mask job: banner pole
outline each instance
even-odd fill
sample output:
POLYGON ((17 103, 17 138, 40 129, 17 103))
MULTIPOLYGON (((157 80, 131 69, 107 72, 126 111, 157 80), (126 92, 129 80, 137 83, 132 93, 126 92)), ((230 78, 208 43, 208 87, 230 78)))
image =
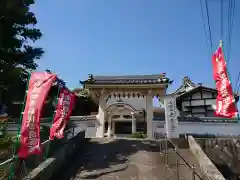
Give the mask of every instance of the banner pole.
MULTIPOLYGON (((15 160, 15 158, 18 159, 18 156, 16 156, 17 146, 19 143, 20 134, 21 128, 22 119, 25 107, 26 100, 28 92, 29 83, 31 75, 31 73, 29 73, 27 80, 26 88, 23 102, 21 113, 20 112, 19 124, 17 132, 17 136, 16 141, 14 147, 13 155, 14 161, 12 162, 16 161, 15 160)), ((12 180, 14 176, 14 170, 13 163, 12 163, 11 162, 10 169, 10 175, 8 179, 8 180, 12 180)))
MULTIPOLYGON (((226 58, 224 51, 223 40, 220 40, 220 46, 222 49, 225 61, 226 65, 226 68, 228 76, 230 83, 231 88, 232 86, 231 77, 229 72, 228 69, 227 65, 226 58)), ((239 111, 237 104, 235 100, 234 91, 233 92, 233 97, 235 104, 235 108, 236 106, 237 111, 239 111)), ((240 120, 240 116, 238 112, 237 113, 237 120, 239 121, 240 120)), ((233 91, 233 88, 232 89, 233 91)))
MULTIPOLYGON (((52 126, 54 122, 54 117, 56 113, 56 109, 58 104, 60 91, 61 88, 59 84, 58 87, 58 89, 55 99, 56 106, 52 116, 52 121, 50 129, 51 129, 52 126)), ((47 158, 50 148, 51 141, 47 144, 47 148, 45 154, 45 160, 47 158)), ((49 138, 50 136, 50 131, 49 133, 49 138)))

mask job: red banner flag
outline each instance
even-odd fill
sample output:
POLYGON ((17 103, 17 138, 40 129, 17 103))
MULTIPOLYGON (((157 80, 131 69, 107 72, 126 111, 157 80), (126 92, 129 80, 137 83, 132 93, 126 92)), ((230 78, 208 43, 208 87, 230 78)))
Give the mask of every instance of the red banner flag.
POLYGON ((56 78, 56 75, 45 72, 35 72, 31 74, 31 78, 30 78, 25 107, 23 114, 20 138, 20 146, 18 150, 18 156, 21 158, 25 158, 30 155, 34 154, 38 154, 41 152, 40 143, 40 120, 41 112, 44 102, 49 91, 52 85, 52 84, 56 78))
POLYGON ((215 115, 220 117, 231 118, 236 116, 237 114, 237 109, 235 105, 235 99, 233 95, 233 91, 227 73, 227 69, 222 47, 219 47, 215 53, 214 52, 212 60, 213 66, 213 73, 214 79, 216 82, 216 88, 218 92, 218 95, 216 99, 216 110, 215 115))
POLYGON ((50 140, 53 140, 54 138, 55 137, 59 139, 63 138, 64 136, 64 130, 71 114, 73 109, 75 97, 73 93, 64 88, 62 88, 59 95, 58 102, 52 126, 50 130, 50 140))

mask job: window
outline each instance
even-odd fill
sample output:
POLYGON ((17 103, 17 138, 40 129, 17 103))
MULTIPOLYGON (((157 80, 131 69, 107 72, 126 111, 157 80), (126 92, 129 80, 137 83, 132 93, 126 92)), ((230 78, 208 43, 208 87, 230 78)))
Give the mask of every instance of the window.
POLYGON ((127 115, 122 116, 126 119, 131 119, 133 117, 129 115, 127 115))

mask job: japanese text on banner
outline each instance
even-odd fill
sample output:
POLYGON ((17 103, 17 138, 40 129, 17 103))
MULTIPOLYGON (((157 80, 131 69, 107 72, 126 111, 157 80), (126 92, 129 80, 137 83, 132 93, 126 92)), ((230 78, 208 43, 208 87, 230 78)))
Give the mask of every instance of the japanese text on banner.
POLYGON ((40 145, 40 121, 42 108, 46 97, 52 85, 52 84, 56 78, 56 75, 45 72, 35 72, 31 74, 31 78, 30 78, 25 107, 23 114, 22 121, 20 136, 20 146, 18 150, 18 156, 21 158, 25 158, 30 155, 34 154, 38 154, 41 152, 40 145))
POLYGON ((224 59, 223 49, 220 46, 214 54, 212 59, 213 65, 213 73, 214 79, 216 82, 216 88, 218 92, 218 94, 216 100, 216 110, 215 115, 217 116, 229 118, 236 116, 237 112, 237 110, 235 104, 235 100, 233 95, 233 91, 227 74, 227 70, 226 63, 224 59))
POLYGON ((68 121, 70 116, 73 109, 74 103, 74 95, 66 89, 64 89, 62 88, 60 92, 56 112, 54 118, 53 124, 50 130, 50 139, 53 140, 54 138, 55 137, 59 139, 64 137, 64 130, 68 121))

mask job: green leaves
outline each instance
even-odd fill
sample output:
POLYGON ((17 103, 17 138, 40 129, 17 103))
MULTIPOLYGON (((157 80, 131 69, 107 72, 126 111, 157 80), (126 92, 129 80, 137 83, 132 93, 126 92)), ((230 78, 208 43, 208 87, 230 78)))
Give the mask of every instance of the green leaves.
POLYGON ((6 130, 7 126, 5 122, 1 121, 0 122, 0 138, 5 137, 6 133, 6 130))
POLYGON ((41 38, 42 36, 42 34, 40 30, 39 29, 35 29, 31 28, 33 29, 28 28, 27 30, 26 28, 21 32, 21 36, 23 36, 25 40, 29 39, 35 42, 37 40, 41 38))
MULTIPOLYGON (((0 96, 6 89, 19 87, 19 81, 19 80, 25 82, 27 79, 29 73, 37 68, 36 60, 38 60, 43 57, 44 52, 42 48, 34 47, 32 46, 32 42, 34 42, 42 37, 41 31, 35 27, 37 20, 34 13, 30 11, 30 6, 36 2, 33 0, 1 0, 0 3, 0 67, 0 96)), ((20 83, 21 85, 26 83, 20 83)))
POLYGON ((84 88, 76 88, 72 91, 74 92, 76 96, 80 97, 84 97, 89 98, 91 97, 90 91, 88 89, 84 88))

